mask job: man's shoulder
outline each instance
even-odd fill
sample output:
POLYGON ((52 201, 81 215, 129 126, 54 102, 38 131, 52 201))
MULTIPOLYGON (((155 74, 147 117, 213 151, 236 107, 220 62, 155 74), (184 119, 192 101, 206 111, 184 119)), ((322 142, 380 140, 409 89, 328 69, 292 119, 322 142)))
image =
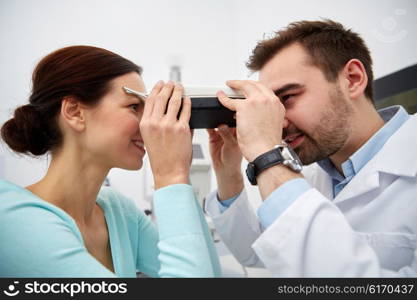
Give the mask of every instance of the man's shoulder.
POLYGON ((386 150, 391 151, 394 149, 397 149, 398 153, 405 153, 410 152, 415 153, 415 148, 417 145, 417 114, 413 114, 397 129, 387 141, 382 148, 382 154, 386 154, 386 150))

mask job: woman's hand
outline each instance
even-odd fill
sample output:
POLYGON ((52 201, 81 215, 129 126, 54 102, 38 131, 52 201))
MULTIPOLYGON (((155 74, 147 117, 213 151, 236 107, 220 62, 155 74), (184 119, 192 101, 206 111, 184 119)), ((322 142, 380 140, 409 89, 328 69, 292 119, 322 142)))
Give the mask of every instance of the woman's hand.
POLYGON ((141 135, 148 153, 155 184, 155 190, 169 185, 182 183, 189 184, 189 176, 190 164, 192 157, 192 135, 189 126, 189 122, 191 111, 191 102, 190 98, 186 97, 182 100, 183 89, 181 85, 170 82, 166 83, 158 82, 145 102, 145 106, 143 115, 140 125, 141 135), (182 104, 181 112, 179 112, 182 104))
POLYGON ((241 171, 242 154, 239 148, 236 136, 236 128, 230 128, 226 125, 221 125, 217 130, 213 129, 208 129, 209 139, 209 147, 218 186, 218 196, 220 200, 226 200, 235 196, 241 192, 243 188, 243 177, 241 171))

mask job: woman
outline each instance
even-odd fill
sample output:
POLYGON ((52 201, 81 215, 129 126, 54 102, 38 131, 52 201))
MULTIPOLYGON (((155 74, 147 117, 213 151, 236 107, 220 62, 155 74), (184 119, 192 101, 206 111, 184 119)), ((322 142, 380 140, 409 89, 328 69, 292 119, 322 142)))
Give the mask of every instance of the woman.
POLYGON ((178 84, 158 82, 144 104, 141 99, 124 91, 123 87, 145 92, 140 67, 116 54, 100 48, 85 46, 72 46, 55 51, 40 61, 33 74, 33 89, 28 104, 15 109, 14 117, 1 126, 1 134, 3 139, 14 152, 36 155, 51 154, 51 162, 46 174, 40 181, 25 188, 0 180, 0 277, 135 277, 138 270, 150 276, 207 277, 219 275, 219 263, 207 227, 188 180, 191 157, 191 135, 188 123, 190 116, 190 98, 182 99, 182 88, 178 84), (148 152, 155 183, 154 204, 158 228, 128 199, 116 191, 102 185, 110 169, 115 167, 131 170, 141 169, 145 152, 144 143, 148 152))

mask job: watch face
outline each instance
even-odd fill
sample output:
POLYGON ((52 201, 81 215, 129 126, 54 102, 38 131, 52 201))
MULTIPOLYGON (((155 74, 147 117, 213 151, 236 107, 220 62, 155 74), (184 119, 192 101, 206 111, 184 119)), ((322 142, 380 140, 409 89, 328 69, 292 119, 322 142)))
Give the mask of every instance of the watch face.
POLYGON ((284 146, 281 150, 282 156, 283 156, 285 160, 284 160, 283 164, 290 167, 290 168, 296 172, 301 172, 302 168, 302 163, 298 156, 293 149, 288 146, 284 146))
POLYGON ((292 156, 294 160, 296 160, 298 164, 302 165, 302 163, 295 151, 291 148, 289 147, 288 149, 292 156))

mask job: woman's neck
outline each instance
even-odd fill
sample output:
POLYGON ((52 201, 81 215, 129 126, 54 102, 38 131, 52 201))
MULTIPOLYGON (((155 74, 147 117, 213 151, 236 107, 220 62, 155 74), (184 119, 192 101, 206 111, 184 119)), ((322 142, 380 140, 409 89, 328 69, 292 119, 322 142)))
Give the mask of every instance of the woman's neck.
POLYGON ((67 150, 53 155, 53 157, 45 177, 38 182, 26 188, 44 200, 61 208, 74 218, 79 224, 88 224, 93 216, 96 203, 97 196, 104 180, 109 170, 94 164, 85 157, 74 151, 67 150))

